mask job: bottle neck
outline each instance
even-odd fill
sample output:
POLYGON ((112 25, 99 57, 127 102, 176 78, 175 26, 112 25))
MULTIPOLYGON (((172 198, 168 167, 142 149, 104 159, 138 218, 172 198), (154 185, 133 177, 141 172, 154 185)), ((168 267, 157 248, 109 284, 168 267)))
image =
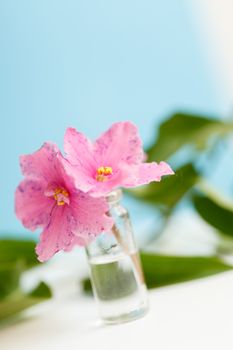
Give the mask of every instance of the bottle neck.
POLYGON ((117 189, 115 190, 114 190, 108 193, 105 197, 110 207, 114 206, 115 204, 119 203, 120 199, 121 201, 122 195, 122 191, 121 189, 117 189))

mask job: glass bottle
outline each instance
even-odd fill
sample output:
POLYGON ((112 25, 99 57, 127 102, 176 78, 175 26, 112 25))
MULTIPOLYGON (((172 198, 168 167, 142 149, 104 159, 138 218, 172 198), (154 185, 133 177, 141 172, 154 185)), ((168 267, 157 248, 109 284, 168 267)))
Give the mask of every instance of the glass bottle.
POLYGON ((90 268, 90 273, 93 292, 98 305, 100 316, 106 323, 119 323, 134 320, 144 315, 148 310, 148 304, 147 291, 142 270, 137 248, 135 243, 130 219, 127 210, 121 206, 120 201, 122 194, 121 190, 117 190, 110 193, 106 197, 110 207, 109 214, 114 218, 114 225, 111 231, 103 233, 86 247, 86 251, 90 268))

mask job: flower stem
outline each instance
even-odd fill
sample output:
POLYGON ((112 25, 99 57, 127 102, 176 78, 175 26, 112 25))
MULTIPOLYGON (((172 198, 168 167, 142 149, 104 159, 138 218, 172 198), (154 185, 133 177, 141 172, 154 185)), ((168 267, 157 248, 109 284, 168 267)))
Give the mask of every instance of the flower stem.
POLYGON ((139 256, 137 252, 132 254, 129 251, 127 246, 122 238, 119 230, 115 224, 114 224, 112 228, 112 232, 114 235, 117 241, 122 248, 124 252, 125 253, 130 257, 137 273, 138 274, 140 283, 145 283, 140 260, 139 256))

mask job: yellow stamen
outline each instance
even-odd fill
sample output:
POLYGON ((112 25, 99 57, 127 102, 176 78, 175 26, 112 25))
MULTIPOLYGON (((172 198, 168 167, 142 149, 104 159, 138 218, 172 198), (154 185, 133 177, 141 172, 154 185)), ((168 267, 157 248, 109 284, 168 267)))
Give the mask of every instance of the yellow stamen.
POLYGON ((113 172, 111 167, 106 167, 102 166, 98 168, 97 171, 96 179, 97 181, 101 181, 102 182, 107 180, 107 176, 110 175, 112 175, 113 172))
POLYGON ((67 191, 61 188, 56 188, 53 195, 55 200, 57 201, 57 205, 61 206, 65 204, 67 203, 63 200, 65 198, 63 197, 68 197, 69 195, 67 191))
POLYGON ((60 206, 64 205, 66 203, 63 201, 57 201, 57 205, 60 206))

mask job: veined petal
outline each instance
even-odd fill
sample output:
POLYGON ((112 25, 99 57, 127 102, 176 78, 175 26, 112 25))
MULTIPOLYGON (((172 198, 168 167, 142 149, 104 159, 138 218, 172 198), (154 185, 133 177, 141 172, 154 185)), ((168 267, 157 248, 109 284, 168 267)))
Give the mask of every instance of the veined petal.
POLYGON ((35 180, 26 180, 28 179, 22 181, 19 185, 16 190, 15 197, 15 209, 17 217, 20 219, 25 227, 31 230, 34 230, 39 227, 43 227, 47 225, 50 219, 50 214, 55 201, 50 198, 44 196, 44 188, 43 183, 35 180))
POLYGON ((45 181, 51 181, 51 179, 59 179, 60 172, 59 165, 57 158, 57 156, 60 152, 58 148, 55 144, 47 142, 43 144, 43 146, 37 151, 32 154, 20 156, 20 164, 22 171, 23 175, 32 178, 37 179, 41 179, 45 181))
POLYGON ((104 198, 94 198, 84 193, 78 192, 76 199, 72 203, 72 207, 73 215, 76 219, 76 230, 75 235, 83 239, 84 244, 88 244, 93 238, 104 231, 108 231, 112 228, 113 224, 113 219, 106 214, 109 209, 109 206, 104 198))
POLYGON ((64 139, 64 148, 68 162, 64 163, 65 168, 68 173, 72 175, 75 179, 76 186, 82 191, 87 192, 93 187, 96 181, 95 179, 95 175, 98 165, 94 158, 93 146, 90 140, 81 133, 77 131, 73 128, 67 128, 64 139))
POLYGON ((123 183, 124 179, 128 177, 128 173, 129 171, 130 173, 130 168, 128 167, 123 168, 120 170, 118 169, 108 181, 100 182, 95 181, 95 183, 92 187, 88 193, 93 197, 100 197, 104 196, 113 190, 117 188, 123 183))
POLYGON ((36 252, 38 256, 38 260, 42 262, 46 261, 52 257, 56 253, 61 250, 65 250, 70 251, 76 243, 76 238, 72 232, 72 228, 74 224, 73 219, 69 210, 68 206, 55 206, 52 213, 50 221, 43 231, 40 236, 40 241, 36 247, 36 252))
POLYGON ((174 173, 170 166, 165 162, 155 163, 157 162, 154 162, 150 163, 143 163, 136 167, 131 169, 131 173, 127 179, 126 177, 122 184, 125 187, 133 187, 141 185, 147 184, 153 181, 160 181, 162 176, 175 174, 174 173))
POLYGON ((124 122, 119 122, 114 124, 103 134, 96 141, 94 145, 95 151, 95 157, 98 161, 100 166, 110 166, 115 167, 121 162, 130 165, 136 164, 140 163, 143 159, 143 154, 142 143, 140 138, 136 126, 132 123, 128 121, 124 122))
POLYGON ((96 163, 93 157, 93 146, 90 140, 81 133, 77 131, 73 128, 67 128, 64 138, 64 148, 67 158, 72 165, 76 166, 80 166, 80 168, 84 169, 87 174, 93 171, 96 167, 96 163))
POLYGON ((52 212, 51 219, 49 223, 40 236, 40 241, 36 248, 38 259, 42 262, 48 260, 56 253, 61 250, 70 251, 75 245, 84 246, 88 244, 97 235, 105 231, 110 230, 113 224, 112 219, 105 214, 108 209, 107 202, 103 199, 95 199, 81 192, 77 192, 77 196, 73 194, 72 200, 69 206, 56 206, 52 212))
POLYGON ((63 159, 62 162, 63 167, 66 173, 73 179, 73 183, 75 183, 76 188, 77 188, 83 191, 83 192, 87 192, 91 190, 95 184, 96 182, 95 178, 90 176, 90 174, 86 174, 86 171, 79 165, 74 166, 67 160, 69 159, 63 159))

